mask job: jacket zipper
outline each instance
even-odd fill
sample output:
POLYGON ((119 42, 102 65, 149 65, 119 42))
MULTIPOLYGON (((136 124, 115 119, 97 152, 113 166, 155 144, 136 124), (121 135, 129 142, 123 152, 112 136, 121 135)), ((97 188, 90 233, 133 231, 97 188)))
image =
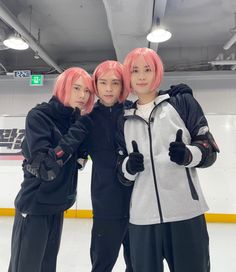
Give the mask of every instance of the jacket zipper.
POLYGON ((159 194, 157 184, 156 175, 155 171, 153 155, 152 149, 152 145, 151 128, 151 118, 150 118, 154 109, 155 109, 157 105, 153 108, 153 109, 151 113, 149 118, 149 122, 148 122, 144 119, 138 115, 127 116, 126 118, 132 119, 132 118, 136 119, 140 119, 140 120, 145 122, 147 124, 148 128, 149 140, 150 144, 150 148, 151 162, 153 174, 154 184, 156 196, 158 209, 159 210, 160 222, 163 223, 163 216, 162 211, 159 194))
POLYGON ((151 162, 153 174, 155 190, 157 199, 157 203, 159 211, 160 218, 160 222, 163 223, 163 218, 161 205, 160 201, 159 192, 158 192, 156 176, 154 162, 152 148, 152 142, 151 129, 151 125, 149 121, 148 126, 149 138, 150 144, 150 148, 151 162))

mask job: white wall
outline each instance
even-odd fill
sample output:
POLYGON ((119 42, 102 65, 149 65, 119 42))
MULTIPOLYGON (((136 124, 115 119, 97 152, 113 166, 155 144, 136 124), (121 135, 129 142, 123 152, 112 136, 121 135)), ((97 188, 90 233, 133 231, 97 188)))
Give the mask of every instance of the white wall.
MULTIPOLYGON (((201 105, 208 119, 210 126, 219 145, 221 150, 218 160, 214 166, 208 169, 204 169, 199 171, 200 180, 208 202, 210 207, 210 212, 217 213, 236 213, 236 172, 233 165, 236 157, 236 147, 235 143, 236 135, 236 72, 226 73, 211 73, 207 72, 203 73, 197 73, 167 73, 163 82, 161 88, 166 89, 170 86, 181 82, 189 84, 193 89, 194 95, 201 105)), ((0 79, 0 116, 4 114, 13 115, 19 115, 26 114, 30 108, 43 101, 47 101, 50 97, 54 79, 53 75, 50 77, 45 77, 45 85, 42 87, 30 87, 27 80, 0 79)), ((21 162, 0 161, 0 208, 9 208, 14 207, 13 202, 15 196, 19 189, 22 179, 21 166, 21 162)), ((78 193, 78 201, 73 208, 84 209, 91 209, 90 192, 90 175, 91 163, 90 161, 84 171, 79 174, 78 193)))

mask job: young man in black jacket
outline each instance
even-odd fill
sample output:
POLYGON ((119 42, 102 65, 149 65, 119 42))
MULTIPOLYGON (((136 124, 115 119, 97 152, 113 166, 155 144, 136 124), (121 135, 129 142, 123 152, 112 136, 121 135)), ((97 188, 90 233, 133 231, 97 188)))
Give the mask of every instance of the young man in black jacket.
MULTIPOLYGON (((26 126, 25 130, 26 134, 22 147, 22 152, 25 158, 23 164, 24 181, 21 185, 21 188, 15 200, 16 214, 13 229, 12 237, 11 256, 9 268, 8 272, 55 272, 57 256, 60 244, 63 221, 63 212, 71 207, 75 201, 77 188, 77 172, 78 168, 77 159, 78 154, 73 154, 68 162, 60 168, 57 163, 49 154, 54 153, 54 149, 63 135, 66 134, 71 124, 75 122, 78 117, 80 110, 86 112, 90 112, 94 102, 94 98, 92 80, 88 73, 80 68, 74 67, 66 70, 57 78, 54 88, 53 96, 48 103, 42 103, 31 109, 26 118, 26 126)), ((59 162, 63 165, 63 160, 68 158, 61 156, 59 162)))

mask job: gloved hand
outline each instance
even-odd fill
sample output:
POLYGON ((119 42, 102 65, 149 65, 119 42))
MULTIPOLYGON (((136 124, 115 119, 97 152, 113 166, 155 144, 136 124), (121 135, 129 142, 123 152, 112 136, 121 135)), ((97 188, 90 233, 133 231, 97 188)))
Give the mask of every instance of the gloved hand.
POLYGON ((179 165, 183 165, 185 166, 189 164, 192 160, 192 154, 190 151, 183 142, 182 137, 183 131, 180 129, 179 129, 176 134, 176 140, 173 142, 171 142, 169 148, 169 152, 170 160, 178 164, 179 165))
POLYGON ((61 167, 59 167, 61 166, 57 163, 56 158, 52 152, 48 154, 44 152, 38 152, 34 157, 28 160, 25 166, 25 169, 30 173, 38 178, 39 178, 45 181, 51 181, 55 179, 59 172, 61 167))
POLYGON ((181 83, 182 84, 172 85, 171 85, 169 90, 166 91, 168 95, 169 94, 170 97, 175 96, 178 94, 181 94, 188 93, 192 95, 193 95, 193 91, 192 90, 188 85, 181 83))
POLYGON ((144 171, 144 161, 143 154, 140 153, 138 149, 138 146, 136 141, 132 141, 133 152, 129 154, 129 158, 127 162, 126 167, 127 171, 132 175, 135 175, 136 173, 144 171))
POLYGON ((49 155, 47 155, 42 162, 39 169, 39 178, 40 178, 45 181, 53 181, 58 175, 60 171, 61 166, 58 163, 54 158, 49 155))

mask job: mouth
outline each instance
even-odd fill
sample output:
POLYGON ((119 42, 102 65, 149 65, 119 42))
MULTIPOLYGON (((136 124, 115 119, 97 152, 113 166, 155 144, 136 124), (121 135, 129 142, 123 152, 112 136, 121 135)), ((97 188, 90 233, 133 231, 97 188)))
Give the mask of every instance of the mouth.
POLYGON ((135 85, 142 87, 149 85, 146 83, 139 83, 135 85))
POLYGON ((113 95, 104 95, 105 98, 113 98, 113 95))
POLYGON ((84 106, 85 103, 80 101, 76 101, 76 105, 77 104, 81 106, 84 106))

